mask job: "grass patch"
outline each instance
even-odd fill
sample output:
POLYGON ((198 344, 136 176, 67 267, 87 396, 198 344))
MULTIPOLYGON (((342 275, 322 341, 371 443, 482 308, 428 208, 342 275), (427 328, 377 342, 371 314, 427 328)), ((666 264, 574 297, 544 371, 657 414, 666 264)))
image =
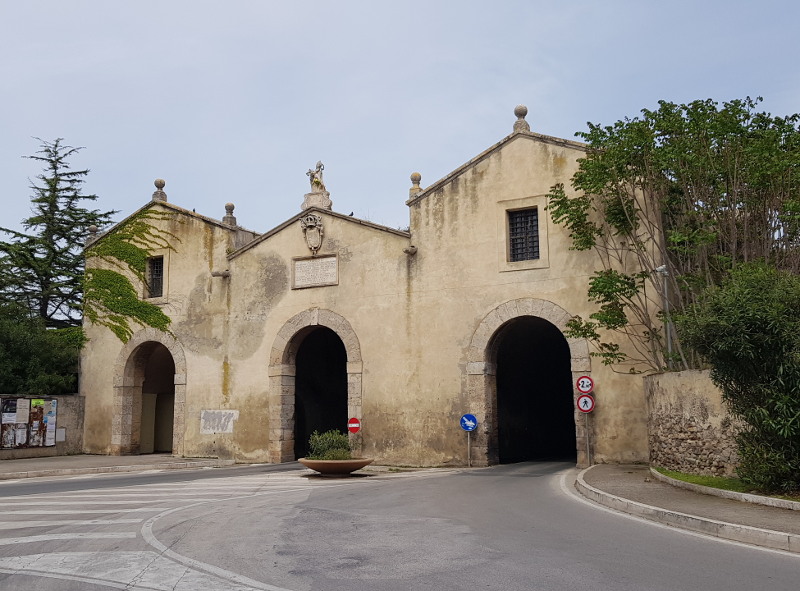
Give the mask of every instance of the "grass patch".
POLYGON ((655 470, 662 474, 671 478, 685 482, 723 490, 727 490, 737 492, 755 494, 788 500, 796 501, 800 501, 800 495, 767 495, 750 487, 737 478, 708 476, 683 473, 658 467, 654 467, 655 470))
POLYGON ((747 486, 740 480, 736 478, 699 475, 693 474, 688 474, 671 470, 656 467, 655 469, 660 473, 673 479, 704 486, 725 490, 744 493, 754 492, 751 487, 747 486))

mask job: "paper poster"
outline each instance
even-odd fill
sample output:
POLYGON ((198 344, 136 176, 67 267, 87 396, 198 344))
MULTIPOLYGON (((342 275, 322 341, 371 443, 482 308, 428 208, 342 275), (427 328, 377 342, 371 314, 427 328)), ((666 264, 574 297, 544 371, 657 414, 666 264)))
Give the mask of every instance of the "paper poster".
POLYGON ((0 429, 0 447, 5 448, 13 448, 15 444, 15 426, 10 424, 4 424, 0 429))
POLYGON ((23 428, 17 428, 16 431, 16 442, 15 442, 17 446, 24 445, 27 443, 27 427, 23 428))
POLYGON ((30 399, 20 398, 16 400, 16 412, 17 418, 16 422, 21 423, 29 423, 30 407, 30 399))
POLYGON ((54 446, 56 441, 56 432, 55 428, 51 429, 49 427, 45 435, 45 441, 44 446, 54 446))
POLYGON ((17 399, 9 399, 7 398, 2 400, 2 412, 0 420, 1 424, 6 424, 17 423, 17 399))

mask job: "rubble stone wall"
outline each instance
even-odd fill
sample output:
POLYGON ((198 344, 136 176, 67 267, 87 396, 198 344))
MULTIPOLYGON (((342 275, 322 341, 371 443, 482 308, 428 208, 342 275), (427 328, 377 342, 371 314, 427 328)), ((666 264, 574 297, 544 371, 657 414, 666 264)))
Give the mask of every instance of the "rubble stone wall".
POLYGON ((649 452, 651 465, 693 474, 720 476, 733 476, 738 460, 735 440, 736 422, 729 414, 722 400, 721 392, 711 381, 708 371, 685 371, 651 375, 644 378, 644 388, 648 413, 649 452))

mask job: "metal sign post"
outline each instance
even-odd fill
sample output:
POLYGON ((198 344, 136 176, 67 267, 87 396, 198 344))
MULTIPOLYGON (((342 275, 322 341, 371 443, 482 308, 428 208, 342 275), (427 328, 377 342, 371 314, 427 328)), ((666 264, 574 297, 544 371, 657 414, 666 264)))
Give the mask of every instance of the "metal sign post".
POLYGON ((590 440, 589 421, 589 413, 584 413, 585 419, 586 443, 587 463, 588 467, 592 465, 591 456, 590 440))
POLYGON ((468 467, 471 467, 471 432, 477 428, 478 424, 477 418, 471 414, 464 414, 460 420, 460 425, 463 430, 467 432, 467 445, 468 467))
POLYGON ((585 418, 586 448, 587 464, 591 466, 590 430, 589 429, 589 414, 594 410, 595 404, 594 397, 587 393, 583 393, 577 398, 576 403, 578 410, 584 414, 585 418))

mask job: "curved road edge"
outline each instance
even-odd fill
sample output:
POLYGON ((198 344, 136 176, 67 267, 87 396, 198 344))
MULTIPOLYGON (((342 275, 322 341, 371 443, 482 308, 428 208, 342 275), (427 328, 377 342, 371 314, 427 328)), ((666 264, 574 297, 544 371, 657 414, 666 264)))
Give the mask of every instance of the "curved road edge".
POLYGON ((670 510, 637 502, 608 493, 589 485, 583 475, 593 467, 589 467, 579 472, 576 478, 575 487, 584 497, 601 505, 648 520, 712 536, 753 545, 800 554, 800 535, 734 524, 670 510))

